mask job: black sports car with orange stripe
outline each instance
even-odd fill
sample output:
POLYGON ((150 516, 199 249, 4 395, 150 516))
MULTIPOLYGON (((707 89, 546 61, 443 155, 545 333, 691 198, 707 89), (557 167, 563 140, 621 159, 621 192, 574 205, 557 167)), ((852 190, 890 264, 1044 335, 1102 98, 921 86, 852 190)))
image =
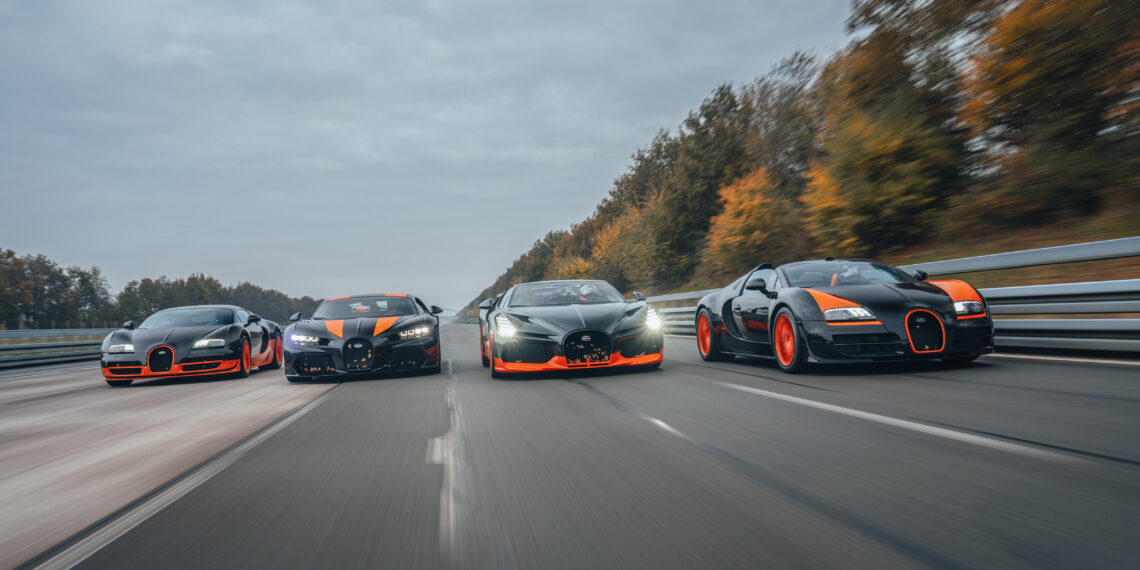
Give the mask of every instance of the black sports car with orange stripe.
POLYGON ((284 334, 286 340, 284 353, 287 379, 292 382, 388 372, 420 370, 430 372, 440 372, 441 364, 438 315, 443 309, 433 305, 429 308, 417 297, 405 294, 382 294, 335 297, 322 302, 309 319, 302 319, 300 313, 294 314, 284 334))
POLYGON ((597 280, 561 280, 524 283, 513 286, 500 299, 484 301, 479 307, 487 313, 480 316, 481 348, 484 365, 490 367, 492 377, 499 378, 516 373, 638 366, 647 368, 659 366, 663 359, 663 337, 661 320, 654 309, 644 302, 644 297, 635 292, 635 300, 627 300, 608 282, 597 280))
POLYGON ((253 368, 271 369, 280 368, 282 361, 282 334, 279 326, 240 307, 228 305, 200 305, 171 308, 154 313, 137 326, 131 320, 106 337, 101 347, 101 367, 103 375, 109 385, 118 387, 131 385, 133 380, 230 374, 245 378, 253 368))
POLYGON ((699 353, 704 360, 724 360, 736 355, 771 357, 787 372, 797 372, 809 363, 864 362, 937 358, 949 363, 965 363, 993 350, 993 326, 985 300, 975 288, 959 280, 926 281, 927 275, 920 271, 912 275, 895 267, 868 259, 828 259, 788 263, 777 267, 764 263, 719 291, 708 294, 699 301, 695 321, 699 353))

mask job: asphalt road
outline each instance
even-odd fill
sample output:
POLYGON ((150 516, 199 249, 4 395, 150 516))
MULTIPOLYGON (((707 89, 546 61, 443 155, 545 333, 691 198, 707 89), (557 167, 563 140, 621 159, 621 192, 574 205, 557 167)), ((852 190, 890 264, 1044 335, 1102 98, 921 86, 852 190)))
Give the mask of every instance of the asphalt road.
MULTIPOLYGON (((1140 549, 1140 367, 994 357, 954 370, 931 364, 822 369, 791 377, 765 361, 701 362, 691 339, 668 339, 665 364, 657 371, 492 380, 479 362, 475 328, 469 325, 444 326, 444 373, 310 386, 315 402, 277 431, 238 454, 222 469, 160 509, 113 534, 80 565, 91 568, 907 568, 1135 568, 1140 549)), ((180 399, 200 396, 230 383, 152 386, 145 391, 180 399)), ((299 393, 276 374, 262 374, 264 396, 299 393)), ((107 391, 93 389, 66 397, 74 409, 107 391)))

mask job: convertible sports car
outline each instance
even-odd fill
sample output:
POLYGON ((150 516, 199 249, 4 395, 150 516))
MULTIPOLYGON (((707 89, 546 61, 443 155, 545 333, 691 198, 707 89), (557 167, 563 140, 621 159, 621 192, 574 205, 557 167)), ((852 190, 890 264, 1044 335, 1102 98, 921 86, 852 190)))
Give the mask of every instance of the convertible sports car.
POLYGON ((518 373, 608 367, 641 366, 651 368, 659 366, 663 359, 663 342, 662 323, 655 310, 646 303, 639 292, 632 301, 627 300, 608 282, 596 280, 563 280, 525 283, 513 286, 499 299, 487 299, 480 304, 481 314, 481 352, 493 378, 501 378, 512 373, 518 373))
POLYGON ((959 280, 925 281, 927 274, 919 270, 913 276, 893 266, 869 260, 829 258, 785 264, 774 268, 769 264, 761 265, 728 286, 703 297, 698 304, 695 320, 699 353, 704 360, 722 360, 737 355, 773 357, 784 371, 797 372, 809 363, 858 362, 936 358, 948 363, 965 363, 993 350, 993 325, 984 299, 975 288, 959 280))
POLYGON ((284 353, 287 380, 296 382, 318 378, 334 378, 383 372, 422 370, 439 373, 441 366, 438 314, 443 310, 434 305, 429 308, 417 297, 404 294, 381 294, 335 297, 322 302, 309 319, 301 320, 301 313, 294 314, 285 332, 286 344, 284 353))
POLYGON ((282 360, 282 336, 280 328, 276 323, 261 318, 240 307, 227 305, 201 305, 166 309, 153 314, 136 327, 132 320, 124 323, 122 328, 109 334, 103 342, 101 364, 103 375, 108 384, 116 387, 127 386, 137 379, 234 374, 245 378, 255 366, 264 369, 280 368, 282 360))

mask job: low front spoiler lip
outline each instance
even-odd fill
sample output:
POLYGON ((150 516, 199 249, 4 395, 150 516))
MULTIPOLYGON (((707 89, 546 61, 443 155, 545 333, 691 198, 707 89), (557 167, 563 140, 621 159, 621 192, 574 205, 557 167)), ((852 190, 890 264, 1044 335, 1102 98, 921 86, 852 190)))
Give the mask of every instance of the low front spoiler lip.
POLYGON ((592 370, 656 364, 663 361, 663 350, 658 352, 631 358, 624 357, 616 352, 612 353, 610 359, 603 363, 583 365, 569 365, 564 356, 556 356, 544 363, 523 363, 505 362, 500 358, 496 358, 493 364, 496 372, 517 373, 560 371, 592 370))
POLYGON ((102 366, 101 371, 105 380, 134 380, 195 377, 216 375, 236 372, 240 366, 240 359, 232 360, 204 361, 173 364, 169 372, 153 372, 147 365, 139 366, 126 366, 114 367, 102 366), (110 368, 141 368, 140 374, 134 375, 124 375, 110 374, 106 371, 110 368), (186 366, 215 363, 219 363, 217 367, 199 371, 186 371, 182 369, 186 366))

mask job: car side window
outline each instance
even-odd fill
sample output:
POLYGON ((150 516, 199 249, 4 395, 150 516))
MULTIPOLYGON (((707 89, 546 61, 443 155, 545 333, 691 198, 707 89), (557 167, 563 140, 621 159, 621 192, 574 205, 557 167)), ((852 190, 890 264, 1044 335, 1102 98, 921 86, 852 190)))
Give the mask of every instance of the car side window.
POLYGON ((236 311, 237 319, 237 323, 244 326, 247 322, 251 313, 240 309, 236 311))

